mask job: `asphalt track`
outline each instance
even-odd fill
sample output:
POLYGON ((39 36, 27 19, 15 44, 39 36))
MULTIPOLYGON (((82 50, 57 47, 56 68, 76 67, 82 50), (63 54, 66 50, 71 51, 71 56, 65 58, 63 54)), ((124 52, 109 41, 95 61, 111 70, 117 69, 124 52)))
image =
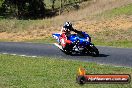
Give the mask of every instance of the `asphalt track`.
POLYGON ((97 48, 99 49, 100 53, 99 57, 94 57, 87 55, 88 56, 84 55, 78 55, 80 54, 71 56, 65 54, 57 47, 53 44, 46 44, 30 43, 23 43, 7 42, 0 42, 0 53, 3 54, 10 54, 26 56, 44 56, 57 57, 67 59, 77 60, 89 62, 95 62, 101 64, 108 64, 118 66, 123 66, 132 67, 132 47, 131 49, 125 48, 118 48, 108 47, 104 47, 98 46, 97 48))

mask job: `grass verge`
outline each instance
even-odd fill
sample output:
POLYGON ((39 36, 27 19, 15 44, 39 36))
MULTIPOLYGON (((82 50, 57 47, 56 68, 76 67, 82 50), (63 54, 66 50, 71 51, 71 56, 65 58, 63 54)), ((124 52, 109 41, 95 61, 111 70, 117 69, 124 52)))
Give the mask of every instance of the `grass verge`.
POLYGON ((100 14, 95 15, 96 19, 99 18, 97 19, 102 18, 107 18, 108 19, 114 17, 124 15, 128 15, 126 16, 132 15, 132 3, 129 4, 121 7, 115 8, 114 9, 105 11, 100 14))
POLYGON ((123 74, 123 73, 132 75, 132 68, 121 67, 117 67, 104 65, 99 65, 94 63, 90 63, 77 61, 68 60, 55 58, 45 57, 39 58, 21 57, 17 56, 5 55, 0 55, 0 87, 3 88, 44 88, 105 88, 130 88, 132 87, 132 83, 128 84, 88 84, 81 86, 77 84, 75 80, 77 71, 77 69, 81 66, 85 67, 87 69, 87 73, 90 74, 123 74))
POLYGON ((123 48, 132 48, 132 41, 131 41, 124 40, 124 41, 121 40, 108 42, 103 40, 95 40, 93 41, 95 45, 106 46, 118 47, 123 48))

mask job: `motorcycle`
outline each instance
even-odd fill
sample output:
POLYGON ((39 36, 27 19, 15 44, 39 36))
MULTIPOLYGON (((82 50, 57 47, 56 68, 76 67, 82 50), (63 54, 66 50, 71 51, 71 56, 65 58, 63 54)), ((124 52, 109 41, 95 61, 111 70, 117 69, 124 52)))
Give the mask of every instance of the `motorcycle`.
POLYGON ((70 36, 69 36, 67 41, 65 42, 67 43, 65 47, 63 47, 62 42, 64 42, 64 40, 61 36, 61 34, 57 33, 53 33, 52 36, 57 40, 58 44, 58 45, 62 46, 59 48, 65 53, 69 55, 73 55, 71 54, 76 53, 88 54, 94 56, 99 56, 99 52, 97 48, 95 47, 93 43, 91 43, 91 38, 87 33, 80 31, 82 32, 80 32, 76 34, 70 34, 70 36), (69 40, 73 43, 68 43, 69 41, 69 40))

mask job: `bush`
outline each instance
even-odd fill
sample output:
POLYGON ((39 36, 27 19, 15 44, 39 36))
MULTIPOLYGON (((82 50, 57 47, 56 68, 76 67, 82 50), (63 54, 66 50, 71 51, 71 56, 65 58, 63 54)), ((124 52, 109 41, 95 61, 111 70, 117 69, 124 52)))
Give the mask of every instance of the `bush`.
POLYGON ((34 17, 32 18, 44 17, 45 13, 45 3, 44 5, 43 0, 5 0, 2 4, 1 11, 0 9, 1 13, 2 13, 7 16, 7 15, 12 16, 19 17, 17 18, 21 18, 34 17))

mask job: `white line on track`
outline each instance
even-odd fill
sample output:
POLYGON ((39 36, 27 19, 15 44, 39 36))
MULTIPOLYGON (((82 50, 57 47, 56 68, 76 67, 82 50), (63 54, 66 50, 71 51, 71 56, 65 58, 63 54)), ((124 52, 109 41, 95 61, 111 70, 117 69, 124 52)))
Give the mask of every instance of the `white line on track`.
POLYGON ((26 57, 26 55, 20 55, 18 56, 26 57))
POLYGON ((8 55, 18 56, 25 57, 31 57, 36 58, 38 56, 33 56, 23 55, 15 54, 7 53, 3 53, 1 54, 8 55))
POLYGON ((62 49, 62 46, 58 45, 60 44, 54 43, 54 45, 61 49, 62 49))
POLYGON ((9 54, 7 53, 1 53, 4 54, 9 54))
POLYGON ((15 56, 17 54, 10 54, 15 56))
POLYGON ((32 56, 30 57, 34 57, 34 58, 38 56, 32 56))

